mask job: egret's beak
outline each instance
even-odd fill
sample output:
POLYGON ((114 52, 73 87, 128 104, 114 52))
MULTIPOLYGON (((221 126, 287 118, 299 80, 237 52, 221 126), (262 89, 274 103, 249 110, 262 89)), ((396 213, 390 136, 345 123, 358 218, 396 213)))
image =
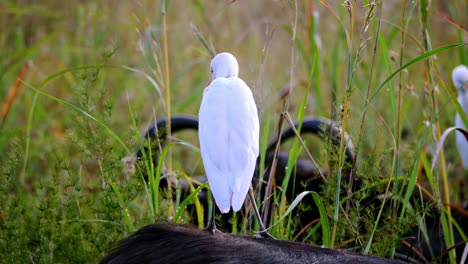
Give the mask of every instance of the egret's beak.
POLYGON ((205 86, 206 87, 208 87, 211 83, 213 78, 213 74, 211 74, 205 86))

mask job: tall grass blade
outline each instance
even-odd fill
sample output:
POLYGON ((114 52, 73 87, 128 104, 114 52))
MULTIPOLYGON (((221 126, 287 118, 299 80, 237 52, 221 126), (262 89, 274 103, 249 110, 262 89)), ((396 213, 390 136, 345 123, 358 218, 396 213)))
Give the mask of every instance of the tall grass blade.
MULTIPOLYGON (((167 144, 163 149, 158 161, 158 165, 156 169, 156 174, 154 175, 148 176, 152 178, 155 177, 153 183, 150 179, 150 192, 152 195, 151 197, 152 205, 155 209, 156 214, 160 213, 159 212, 159 185, 163 169, 165 159, 172 147, 172 146, 176 144, 177 143, 174 142, 167 144)), ((165 176, 169 182, 172 179, 166 176, 165 176)), ((166 171, 166 173, 171 173, 167 171, 166 171)))
POLYGON ((274 227, 286 218, 299 204, 305 196, 311 193, 311 191, 305 191, 303 192, 302 192, 298 195, 296 197, 293 201, 289 206, 283 215, 274 223, 269 227, 265 230, 269 230, 274 227))
POLYGON ((398 74, 405 69, 421 61, 446 50, 458 47, 467 46, 468 46, 468 43, 456 43, 458 44, 453 44, 440 47, 429 51, 411 60, 407 63, 405 64, 394 72, 386 79, 382 82, 382 83, 371 96, 369 100, 370 104, 384 86, 393 79, 394 76, 398 74))
POLYGON ((189 203, 193 201, 192 200, 196 199, 196 197, 200 191, 207 188, 208 186, 208 182, 206 182, 198 187, 193 191, 181 202, 177 210, 173 219, 174 222, 177 223, 181 217, 183 213, 183 212, 189 203))
POLYGON ((122 68, 141 75, 145 77, 151 84, 156 91, 160 99, 161 105, 162 103, 163 108, 166 108, 166 103, 163 99, 163 97, 160 86, 158 84, 151 76, 144 72, 144 71, 127 66, 119 66, 122 68))
POLYGON ((403 218, 405 214, 407 208, 410 203, 410 198, 412 197, 413 191, 416 185, 417 179, 417 165, 419 161, 420 160, 416 159, 411 167, 411 172, 409 175, 409 181, 407 185, 405 194, 404 199, 402 204, 402 208, 400 214, 400 218, 403 218))
POLYGON ((468 142, 468 130, 457 127, 450 127, 445 130, 437 143, 436 148, 433 159, 431 167, 431 170, 433 170, 438 159, 438 156, 441 150, 445 140, 450 133, 454 131, 457 131, 463 134, 467 140, 468 142))
MULTIPOLYGON (((198 225, 199 228, 204 228, 204 210, 207 208, 203 208, 199 199, 198 196, 194 196, 194 202, 196 210, 198 225)), ((191 192, 195 192, 196 191, 194 187, 192 182, 193 180, 191 177, 185 174, 183 174, 184 177, 187 182, 188 182, 190 189, 191 192)), ((202 184, 197 182, 199 185, 200 187, 202 184)))
POLYGON ((315 192, 312 191, 311 193, 315 203, 319 211, 320 217, 320 224, 322 228, 322 241, 324 246, 329 247, 331 246, 331 234, 330 227, 328 219, 328 214, 327 216, 326 210, 319 195, 315 192))
POLYGON ((106 177, 106 178, 115 194, 117 198, 119 204, 121 208, 123 217, 124 217, 124 222, 126 225, 126 226, 130 233, 134 233, 135 230, 131 221, 129 213, 125 205, 124 201, 120 192, 115 184, 110 178, 111 177, 106 177))
MULTIPOLYGON (((172 139, 171 126, 171 100, 170 77, 169 59, 168 42, 166 16, 166 0, 161 0, 162 29, 162 45, 163 49, 164 69, 165 98, 166 104, 166 126, 167 140, 170 145, 172 139)), ((169 196, 171 196, 172 188, 172 151, 169 147, 168 170, 168 175, 167 173, 168 181, 168 186, 169 196)), ((172 208, 168 209, 168 218, 170 219, 172 216, 172 208)), ((172 199, 169 200, 171 207, 172 207, 172 199)))
POLYGON ((195 34, 197 38, 202 44, 204 47, 209 53, 212 59, 216 54, 216 53, 214 49, 211 45, 208 45, 208 43, 206 40, 196 27, 196 26, 192 24, 190 25, 192 30, 195 34))

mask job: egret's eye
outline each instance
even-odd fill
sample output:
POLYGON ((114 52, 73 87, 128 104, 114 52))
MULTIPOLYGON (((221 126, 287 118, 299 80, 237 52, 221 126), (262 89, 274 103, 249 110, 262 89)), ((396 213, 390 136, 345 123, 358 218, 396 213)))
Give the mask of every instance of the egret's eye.
POLYGON ((211 73, 213 73, 213 69, 209 69, 211 70, 211 73))

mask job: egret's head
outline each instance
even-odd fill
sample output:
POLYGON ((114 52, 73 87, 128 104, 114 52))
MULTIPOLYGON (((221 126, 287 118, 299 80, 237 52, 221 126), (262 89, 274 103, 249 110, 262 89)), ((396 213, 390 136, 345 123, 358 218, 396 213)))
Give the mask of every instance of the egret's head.
POLYGON ((463 89, 468 89, 468 67, 467 67, 464 65, 459 65, 453 70, 452 75, 452 79, 455 86, 459 91, 460 92, 464 92, 465 90, 463 89))
POLYGON ((208 84, 206 85, 210 85, 209 84, 212 79, 221 78, 238 77, 239 68, 238 63, 235 57, 231 54, 227 52, 223 52, 216 55, 211 62, 210 66, 212 74, 212 75, 208 84))

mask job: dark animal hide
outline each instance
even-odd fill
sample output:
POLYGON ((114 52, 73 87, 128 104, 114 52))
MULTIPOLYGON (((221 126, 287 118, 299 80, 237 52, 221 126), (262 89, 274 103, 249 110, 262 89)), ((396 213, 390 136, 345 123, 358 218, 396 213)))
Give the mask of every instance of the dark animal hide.
POLYGON ((144 227, 131 236, 123 240, 117 248, 101 261, 102 264, 161 263, 175 263, 179 264, 188 263, 221 263, 225 264, 232 263, 252 263, 287 264, 323 263, 405 263, 400 261, 362 255, 350 252, 285 241, 224 234, 212 234, 207 231, 198 230, 190 226, 163 224, 153 224, 144 227))

